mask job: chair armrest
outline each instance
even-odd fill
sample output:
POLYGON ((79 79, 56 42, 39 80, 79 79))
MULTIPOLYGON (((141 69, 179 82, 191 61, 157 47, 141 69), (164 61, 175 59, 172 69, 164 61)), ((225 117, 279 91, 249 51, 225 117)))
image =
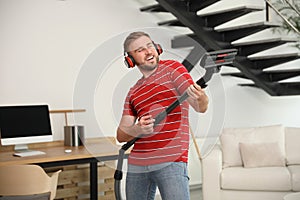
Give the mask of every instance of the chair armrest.
POLYGON ((216 144, 208 155, 202 159, 202 182, 203 200, 219 200, 220 198, 220 176, 222 169, 222 152, 219 145, 217 144, 216 144))

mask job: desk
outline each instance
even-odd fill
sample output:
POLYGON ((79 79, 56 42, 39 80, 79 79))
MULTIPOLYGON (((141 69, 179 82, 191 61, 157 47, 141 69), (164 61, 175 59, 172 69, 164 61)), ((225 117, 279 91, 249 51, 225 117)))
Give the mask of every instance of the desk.
POLYGON ((92 200, 97 199, 98 195, 98 176, 97 163, 100 161, 116 160, 118 156, 119 146, 115 144, 115 140, 112 138, 99 138, 95 139, 86 139, 85 146, 75 147, 64 146, 62 141, 58 141, 50 143, 44 143, 36 145, 29 145, 29 148, 43 151, 47 154, 42 155, 27 157, 15 157, 12 150, 6 150, 2 147, 0 150, 0 166, 6 165, 25 164, 35 164, 39 165, 43 167, 49 167, 79 164, 89 163, 90 167, 90 197, 92 200), (70 149, 73 151, 70 153, 65 153, 65 149, 70 149))

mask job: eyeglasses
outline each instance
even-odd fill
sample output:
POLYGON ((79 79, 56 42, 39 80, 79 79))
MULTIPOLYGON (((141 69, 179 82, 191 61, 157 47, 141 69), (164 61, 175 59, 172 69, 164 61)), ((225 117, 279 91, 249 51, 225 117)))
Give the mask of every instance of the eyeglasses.
POLYGON ((139 49, 134 50, 135 54, 136 52, 139 53, 143 52, 149 49, 155 48, 154 44, 152 43, 154 42, 149 42, 151 43, 146 44, 146 46, 142 47, 144 46, 137 48, 139 49))

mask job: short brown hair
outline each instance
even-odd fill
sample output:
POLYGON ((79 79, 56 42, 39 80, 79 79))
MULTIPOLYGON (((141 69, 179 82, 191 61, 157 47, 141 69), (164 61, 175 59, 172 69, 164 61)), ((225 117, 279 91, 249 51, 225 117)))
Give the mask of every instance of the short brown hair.
POLYGON ((149 34, 146 33, 141 31, 137 31, 139 32, 133 32, 129 34, 125 40, 123 45, 124 51, 124 52, 128 52, 129 50, 129 45, 135 40, 143 36, 147 36, 146 37, 150 38, 149 34))

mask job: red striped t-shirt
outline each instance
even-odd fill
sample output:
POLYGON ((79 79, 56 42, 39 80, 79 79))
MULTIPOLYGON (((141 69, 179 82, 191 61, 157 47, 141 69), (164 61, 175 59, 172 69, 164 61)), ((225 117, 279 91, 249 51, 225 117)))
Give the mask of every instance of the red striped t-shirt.
MULTIPOLYGON (((154 117, 165 109, 185 92, 185 90, 194 82, 184 66, 179 62, 172 60, 159 61, 159 64, 155 72, 148 77, 139 79, 135 85, 130 89, 127 95, 124 106, 123 115, 130 115, 138 118, 145 115, 150 114, 154 117)), ((157 125, 154 128, 153 134, 143 137, 135 142, 134 146, 129 156, 129 163, 136 165, 147 165, 156 164, 164 162, 187 162, 188 157, 189 137, 188 117, 189 105, 185 100, 180 106, 178 106, 164 119, 157 125)))

